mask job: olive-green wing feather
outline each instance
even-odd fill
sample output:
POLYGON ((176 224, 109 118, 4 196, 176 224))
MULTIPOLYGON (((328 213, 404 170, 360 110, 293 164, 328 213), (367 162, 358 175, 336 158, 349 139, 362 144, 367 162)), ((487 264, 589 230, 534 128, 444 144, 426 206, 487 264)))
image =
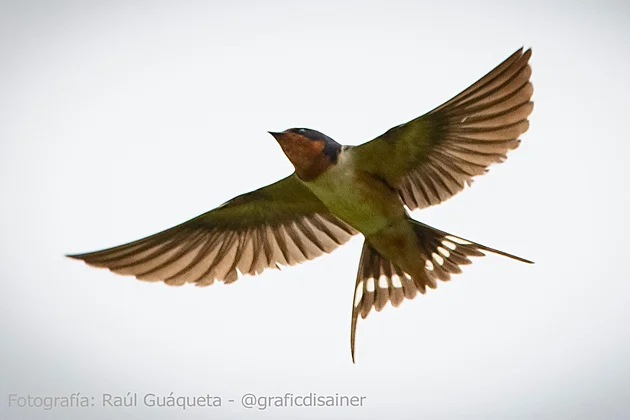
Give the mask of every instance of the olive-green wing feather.
POLYGON ((529 127, 528 117, 533 108, 532 100, 533 88, 530 82, 531 69, 528 63, 532 52, 520 49, 488 74, 449 101, 420 117, 391 129, 376 139, 351 149, 363 169, 383 179, 397 190, 404 203, 411 209, 422 208, 442 202, 456 194, 472 183, 473 177, 484 174, 490 164, 501 162, 506 158, 506 152, 519 146, 519 138, 529 127))
POLYGON ((347 241, 357 231, 331 214, 321 201, 292 175, 273 184, 234 198, 217 208, 172 228, 140 240, 112 248, 94 252, 68 256, 98 267, 105 267, 116 273, 134 276, 141 280, 162 281, 173 286, 191 282, 201 286, 212 284, 216 279, 228 283, 238 279, 238 271, 244 274, 257 274, 268 268, 278 268, 278 264, 291 265, 328 253, 347 241))

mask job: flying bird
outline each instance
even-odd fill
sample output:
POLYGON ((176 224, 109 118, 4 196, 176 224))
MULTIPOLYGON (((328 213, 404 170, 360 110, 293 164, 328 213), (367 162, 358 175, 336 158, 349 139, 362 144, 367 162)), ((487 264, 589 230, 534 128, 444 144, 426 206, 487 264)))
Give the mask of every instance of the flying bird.
POLYGON ((474 177, 486 173, 489 165, 504 161, 507 152, 520 146, 520 137, 529 127, 528 117, 533 110, 530 59, 532 51, 521 48, 475 83, 448 101, 422 116, 392 128, 369 142, 356 146, 342 145, 321 132, 305 128, 294 128, 279 132, 270 132, 295 168, 294 173, 272 184, 234 198, 212 210, 172 228, 130 243, 99 251, 67 256, 124 275, 132 275, 141 280, 160 281, 170 285, 194 284, 207 287, 216 280, 231 283, 239 278, 239 273, 255 275, 269 268, 297 264, 331 252, 360 232, 365 238, 360 258, 352 304, 351 327, 351 355, 354 363, 357 317, 365 318, 373 308, 378 312, 389 302, 396 308, 404 299, 411 299, 461 271, 460 266, 471 263, 469 257, 483 256, 486 251, 531 264, 525 259, 434 228, 411 218, 407 210, 421 209, 441 203, 471 185, 474 177))

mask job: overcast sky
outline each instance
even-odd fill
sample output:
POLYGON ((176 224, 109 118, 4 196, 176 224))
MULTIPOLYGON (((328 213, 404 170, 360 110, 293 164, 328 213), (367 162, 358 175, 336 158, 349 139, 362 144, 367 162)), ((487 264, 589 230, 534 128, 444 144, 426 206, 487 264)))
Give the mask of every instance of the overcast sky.
POLYGON ((259 2, 242 0, 193 2, 1 2, 0 13, 0 419, 238 419, 242 418, 551 419, 618 419, 630 417, 630 282, 625 265, 628 252, 628 116, 630 88, 630 8, 626 2, 375 1, 259 2), (521 46, 533 48, 534 113, 520 148, 464 192, 440 206, 412 213, 415 218, 441 229, 535 261, 531 266, 494 255, 476 260, 450 282, 394 309, 389 306, 358 323, 356 365, 351 364, 349 347, 350 313, 362 238, 356 238, 332 254, 301 265, 206 288, 146 283, 87 266, 63 256, 117 245, 165 229, 215 207, 230 198, 287 176, 293 168, 268 132, 303 126, 318 129, 343 144, 359 144, 435 107, 475 81, 521 46), (275 396, 287 393, 366 396, 363 408, 243 408, 242 395, 275 396), (192 408, 102 407, 102 394, 124 395, 128 392, 222 397, 222 408, 192 408), (93 399, 94 407, 45 410, 10 407, 10 396, 66 396, 78 392, 93 399))

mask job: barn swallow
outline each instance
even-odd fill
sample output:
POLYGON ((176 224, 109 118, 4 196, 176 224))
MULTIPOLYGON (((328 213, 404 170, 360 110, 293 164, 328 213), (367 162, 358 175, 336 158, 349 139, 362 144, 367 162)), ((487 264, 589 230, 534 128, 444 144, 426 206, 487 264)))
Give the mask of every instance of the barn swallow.
POLYGON ((208 212, 172 228, 130 243, 99 251, 68 256, 123 275, 132 275, 141 280, 160 281, 170 285, 194 284, 205 287, 217 280, 230 284, 239 278, 239 273, 255 275, 266 269, 303 262, 332 251, 360 232, 365 237, 355 284, 351 318, 351 355, 354 363, 356 325, 359 316, 365 318, 373 308, 378 312, 389 302, 395 307, 443 281, 460 272, 460 266, 471 263, 469 257, 485 256, 484 251, 502 255, 526 263, 530 261, 434 228, 411 218, 407 210, 422 209, 445 201, 472 184, 474 177, 486 173, 489 165, 504 161, 507 152, 520 146, 520 137, 529 127, 528 118, 533 109, 530 59, 532 51, 521 48, 482 78, 448 101, 422 116, 392 128, 369 142, 356 146, 342 145, 321 132, 304 128, 294 128, 279 132, 270 132, 296 170, 286 178, 259 189, 236 197, 208 212))

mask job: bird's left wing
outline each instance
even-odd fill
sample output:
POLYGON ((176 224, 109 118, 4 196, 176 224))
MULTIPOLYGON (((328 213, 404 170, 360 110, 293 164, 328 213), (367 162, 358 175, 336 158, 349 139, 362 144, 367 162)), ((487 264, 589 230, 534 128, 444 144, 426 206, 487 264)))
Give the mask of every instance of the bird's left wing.
POLYGON ((92 266, 105 267, 119 274, 132 275, 141 280, 162 281, 173 286, 188 283, 205 286, 219 280, 229 283, 237 280, 239 271, 244 274, 257 274, 268 268, 278 268, 278 264, 291 265, 328 253, 347 241, 357 231, 330 213, 323 203, 293 175, 272 184, 236 197, 217 208, 172 228, 148 237, 120 246, 90 253, 72 255, 68 257, 82 260, 92 266))
POLYGON ((531 100, 533 88, 530 82, 531 69, 528 63, 532 52, 520 49, 478 81, 450 100, 426 114, 404 124, 395 127, 371 141, 352 148, 351 152, 362 169, 384 180, 397 191, 402 201, 411 209, 422 208, 437 204, 451 197, 470 185, 474 177, 485 173, 489 164, 501 162, 506 158, 506 153, 520 144, 519 136, 530 127, 527 119, 533 108, 531 100))

